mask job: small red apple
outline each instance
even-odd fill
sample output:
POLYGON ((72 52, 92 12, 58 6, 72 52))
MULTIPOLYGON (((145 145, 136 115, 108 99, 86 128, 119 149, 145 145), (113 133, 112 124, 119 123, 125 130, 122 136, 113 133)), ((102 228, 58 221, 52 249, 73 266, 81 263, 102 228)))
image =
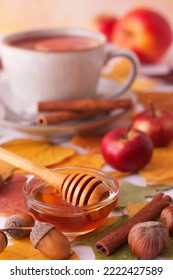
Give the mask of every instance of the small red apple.
POLYGON ((112 15, 100 15, 96 17, 94 23, 95 21, 95 26, 98 31, 103 33, 106 37, 108 42, 109 41, 110 42, 112 37, 112 33, 113 29, 115 30, 117 22, 118 22, 118 19, 112 15))
POLYGON ((139 58, 142 63, 152 63, 156 62, 164 55, 168 48, 171 44, 173 36, 171 26, 167 19, 165 18, 159 13, 153 10, 146 8, 139 8, 133 10, 128 13, 122 18, 119 21, 116 26, 116 28, 113 32, 112 36, 112 40, 118 47, 130 49, 130 50, 135 52, 139 58))
POLYGON ((132 128, 135 129, 139 130, 147 134, 152 140, 155 147, 163 146, 167 146, 173 139, 173 114, 170 112, 165 111, 161 110, 156 110, 153 108, 152 110, 148 109, 143 111, 143 112, 137 114, 134 118, 132 122, 132 128))
POLYGON ((101 144, 101 151, 104 158, 107 163, 113 167, 121 171, 137 172, 145 166, 151 159, 153 151, 153 144, 150 138, 145 134, 139 131, 133 129, 121 128, 116 129, 112 130, 105 134, 102 139, 101 144))

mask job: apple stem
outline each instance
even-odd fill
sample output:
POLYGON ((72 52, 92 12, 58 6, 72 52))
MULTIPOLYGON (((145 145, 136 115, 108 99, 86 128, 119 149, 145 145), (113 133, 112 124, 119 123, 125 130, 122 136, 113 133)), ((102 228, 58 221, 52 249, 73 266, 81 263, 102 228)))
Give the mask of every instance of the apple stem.
POLYGON ((153 102, 151 100, 150 102, 150 106, 152 117, 156 117, 155 107, 153 102))
POLYGON ((132 127, 132 123, 130 123, 127 127, 127 129, 124 134, 123 137, 125 140, 127 138, 128 134, 132 127))

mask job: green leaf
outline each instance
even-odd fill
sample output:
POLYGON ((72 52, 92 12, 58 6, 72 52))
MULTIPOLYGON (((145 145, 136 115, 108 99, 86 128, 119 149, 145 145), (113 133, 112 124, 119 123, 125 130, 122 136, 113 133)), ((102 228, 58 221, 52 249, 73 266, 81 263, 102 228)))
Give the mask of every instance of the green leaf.
POLYGON ((155 196, 158 191, 163 191, 171 189, 173 189, 173 186, 167 185, 149 185, 144 187, 127 182, 123 182, 120 186, 120 192, 119 201, 118 203, 119 207, 125 207, 127 206, 129 202, 134 203, 140 202, 145 200, 147 197, 151 197, 155 196))
POLYGON ((164 258, 173 259, 173 237, 169 237, 167 248, 162 252, 161 256, 164 258))
POLYGON ((107 221, 102 226, 92 232, 89 233, 78 237, 72 241, 72 246, 82 245, 86 245, 91 247, 95 255, 95 259, 104 260, 133 260, 138 258, 131 252, 131 251, 127 243, 125 244, 117 250, 110 255, 106 256, 101 253, 97 252, 95 248, 95 243, 106 235, 113 231, 122 225, 128 220, 127 216, 122 216, 117 218, 116 222, 114 222, 110 225, 108 227, 109 219, 108 217, 107 221))

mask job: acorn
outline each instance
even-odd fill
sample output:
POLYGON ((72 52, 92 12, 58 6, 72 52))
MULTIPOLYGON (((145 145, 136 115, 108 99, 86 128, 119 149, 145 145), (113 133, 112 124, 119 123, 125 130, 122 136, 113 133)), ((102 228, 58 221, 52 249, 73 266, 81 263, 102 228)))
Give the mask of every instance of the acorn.
POLYGON ((33 227, 35 223, 35 222, 34 218, 30 215, 25 213, 22 213, 14 215, 8 217, 6 221, 4 226, 4 230, 10 238, 19 239, 29 234, 31 230, 31 227, 33 227))
POLYGON ((168 242, 168 238, 169 234, 168 229, 165 225, 160 222, 154 221, 150 221, 146 222, 143 222, 135 224, 131 229, 128 236, 128 243, 133 253, 141 259, 153 259, 159 254, 166 248, 168 242))
POLYGON ((8 240, 6 234, 2 231, 0 231, 0 253, 2 253, 7 246, 8 242, 8 240))
POLYGON ((71 254, 71 245, 69 241, 65 235, 61 232, 57 230, 54 226, 48 223, 42 222, 36 222, 30 234, 30 238, 33 246, 34 247, 38 250, 45 256, 50 259, 57 260, 68 260, 71 254))

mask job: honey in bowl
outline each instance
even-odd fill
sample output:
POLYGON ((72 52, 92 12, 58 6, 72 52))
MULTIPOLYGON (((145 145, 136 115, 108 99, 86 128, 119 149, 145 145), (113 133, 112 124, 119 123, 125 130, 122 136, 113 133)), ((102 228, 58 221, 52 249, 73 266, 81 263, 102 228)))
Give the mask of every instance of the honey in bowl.
MULTIPOLYGON (((107 187, 109 191, 109 196, 101 201, 97 203, 81 206, 76 206, 62 198, 60 193, 56 191, 54 187, 47 184, 42 180, 37 177, 30 178, 24 188, 24 195, 28 209, 34 215, 37 220, 50 223, 54 225, 57 229, 61 231, 65 234, 72 237, 78 235, 86 233, 93 230, 103 223, 111 211, 116 207, 118 198, 119 188, 118 182, 114 180, 111 176, 100 171, 95 170, 86 168, 78 168, 78 172, 85 173, 93 174, 101 179, 107 187)), ((65 173, 70 172, 75 173, 75 167, 70 167, 68 168, 61 168, 56 171, 58 172, 65 173)))

